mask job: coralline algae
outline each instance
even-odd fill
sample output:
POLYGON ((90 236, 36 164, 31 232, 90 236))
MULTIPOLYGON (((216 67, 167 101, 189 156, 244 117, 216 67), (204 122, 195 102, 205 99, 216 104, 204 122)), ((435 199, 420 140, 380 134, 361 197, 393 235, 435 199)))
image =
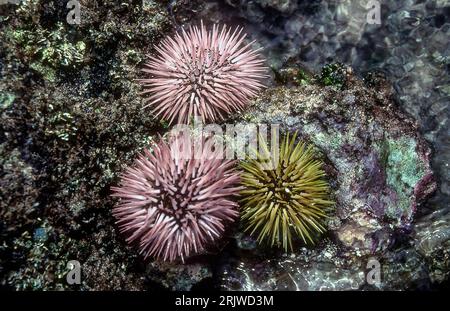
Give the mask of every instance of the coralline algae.
MULTIPOLYGON (((255 257, 242 250, 239 257, 229 260, 234 263, 224 269, 222 285, 224 289, 293 289, 308 290, 357 289, 366 287, 366 264, 369 257, 382 262, 393 262, 397 252, 395 245, 401 239, 412 240, 410 234, 414 216, 422 201, 437 188, 430 167, 430 148, 418 132, 416 122, 397 108, 393 101, 393 90, 379 76, 377 81, 363 80, 356 77, 351 69, 347 68, 343 87, 325 86, 319 82, 292 88, 280 87, 267 90, 241 118, 254 123, 279 123, 284 131, 298 131, 303 138, 316 145, 324 157, 334 187, 336 210, 328 224, 330 230, 328 238, 316 247, 311 249, 301 248, 290 255, 274 254, 264 255, 263 251, 255 257), (261 264, 268 260, 272 263, 266 266, 261 264)), ((408 273, 411 266, 396 264, 397 269, 384 268, 388 273, 379 288, 407 288, 417 281, 412 278, 407 284, 389 282, 393 274, 408 273)), ((425 271, 426 262, 418 256, 417 265, 425 271)))

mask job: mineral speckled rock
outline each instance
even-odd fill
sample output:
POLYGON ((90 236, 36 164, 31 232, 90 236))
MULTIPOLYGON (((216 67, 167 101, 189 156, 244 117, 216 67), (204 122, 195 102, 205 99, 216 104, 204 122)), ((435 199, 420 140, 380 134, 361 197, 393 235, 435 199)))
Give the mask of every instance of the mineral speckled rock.
POLYGON ((30 0, 0 6, 0 199, 0 287, 30 290, 78 289, 93 290, 124 289, 147 289, 150 285, 145 282, 145 266, 136 263, 134 253, 126 248, 123 240, 115 236, 115 227, 111 212, 113 202, 108 198, 109 188, 126 163, 130 163, 140 149, 149 144, 155 131, 164 128, 151 114, 142 114, 141 107, 140 88, 133 80, 137 76, 136 68, 157 39, 171 26, 165 5, 152 1, 125 3, 104 4, 100 1, 85 1, 82 7, 82 24, 74 26, 66 23, 67 10, 65 1, 30 0), (73 287, 66 282, 67 264, 71 260, 79 260, 82 271, 82 285, 73 287), (44 229, 46 239, 36 238, 41 236, 44 229))
POLYGON ((208 265, 203 262, 197 262, 182 264, 177 264, 158 261, 155 261, 148 264, 146 272, 148 279, 155 283, 165 288, 172 290, 180 290, 185 291, 190 290, 198 283, 208 278, 212 278, 212 271, 209 265, 208 265))
MULTIPOLYGON (((412 118, 400 111, 394 102, 392 89, 382 78, 362 80, 356 77, 351 69, 347 67, 344 79, 336 85, 324 86, 320 79, 314 83, 291 88, 281 87, 269 89, 256 100, 248 112, 244 113, 241 119, 251 123, 280 124, 282 131, 298 131, 301 136, 315 145, 325 160, 336 203, 335 211, 328 223, 330 239, 309 251, 304 249, 295 252, 290 256, 270 257, 271 265, 263 276, 259 275, 257 266, 268 259, 261 255, 260 260, 243 256, 224 276, 223 288, 230 289, 239 282, 232 280, 236 278, 243 281, 242 288, 265 289, 280 289, 285 286, 289 289, 357 289, 365 284, 365 264, 369 256, 384 260, 391 260, 395 254, 390 247, 397 242, 399 236, 407 235, 411 230, 414 216, 422 201, 437 188, 430 166, 430 147, 418 133, 418 126, 412 118), (289 281, 289 285, 277 285, 277 280, 281 277, 289 281)), ((383 284, 384 288, 390 288, 391 284, 383 284)), ((409 287, 399 283, 394 286, 409 287)), ((399 266, 400 271, 405 267, 399 266)))
POLYGON ((359 73, 376 69, 385 73, 395 89, 400 107, 411 114, 420 123, 420 130, 428 141, 432 143, 434 151, 432 162, 435 175, 439 182, 439 188, 434 201, 429 204, 434 209, 440 208, 442 204, 450 207, 450 173, 449 167, 450 148, 448 147, 450 78, 449 72, 450 48, 450 41, 445 39, 450 36, 450 24, 448 19, 449 1, 435 0, 384 1, 381 4, 381 24, 369 24, 367 16, 369 10, 365 7, 369 1, 340 1, 318 0, 289 1, 281 0, 210 0, 199 13, 205 21, 221 20, 228 23, 233 23, 237 21, 245 27, 251 37, 263 48, 262 52, 268 61, 268 65, 277 69, 283 66, 287 59, 295 58, 310 69, 318 72, 323 66, 332 62, 342 62, 352 66, 359 73), (292 11, 283 11, 276 8, 285 3, 295 4, 292 11))

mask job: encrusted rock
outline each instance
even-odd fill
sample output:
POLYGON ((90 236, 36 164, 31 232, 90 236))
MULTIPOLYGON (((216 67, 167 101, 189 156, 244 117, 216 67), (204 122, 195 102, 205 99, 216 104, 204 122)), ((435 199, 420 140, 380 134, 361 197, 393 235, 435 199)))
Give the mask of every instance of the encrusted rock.
MULTIPOLYGON (((358 79, 350 68, 346 68, 343 80, 338 79, 335 83, 323 83, 323 79, 317 79, 315 83, 292 88, 281 87, 270 89, 260 96, 242 117, 248 123, 280 124, 282 131, 299 132, 300 136, 316 146, 325 160, 336 203, 335 212, 329 222, 329 240, 312 249, 312 254, 306 255, 303 250, 296 250, 290 259, 277 254, 269 256, 275 268, 268 268, 267 277, 255 276, 256 266, 269 258, 251 259, 245 256, 237 260, 236 273, 227 272, 244 282, 241 288, 281 289, 277 284, 277 279, 286 273, 291 281, 290 289, 353 289, 362 287, 365 283, 365 266, 370 256, 381 260, 391 260, 395 253, 391 251, 399 236, 407 235, 411 230, 414 216, 422 201, 437 188, 430 166, 430 148, 418 132, 418 126, 413 119, 398 109, 394 102, 392 89, 380 77, 375 81, 358 79), (331 247, 335 251, 327 260, 323 259, 331 247), (244 278, 235 275, 244 274, 244 278)), ((232 288, 237 283, 225 277, 223 283, 224 288, 232 288)), ((391 284, 382 284, 388 289, 391 284)))

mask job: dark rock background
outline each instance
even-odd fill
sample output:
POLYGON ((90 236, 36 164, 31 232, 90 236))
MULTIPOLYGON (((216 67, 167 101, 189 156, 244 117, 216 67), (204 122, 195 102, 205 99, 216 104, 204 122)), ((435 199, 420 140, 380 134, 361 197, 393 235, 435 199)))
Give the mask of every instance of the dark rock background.
MULTIPOLYGON (((292 77, 291 72, 318 72, 328 63, 341 62, 352 66, 357 75, 370 76, 367 71, 379 70, 395 88, 395 105, 418 121, 418 130, 432 148, 431 163, 438 187, 431 199, 418 207, 410 232, 396 239, 396 252, 386 260, 386 280, 392 288, 441 288, 449 276, 449 154, 448 134, 450 6, 443 0, 382 1, 381 25, 368 25, 365 18, 366 9, 356 1, 278 1, 274 0, 178 1, 81 1, 81 25, 67 25, 67 1, 26 0, 18 4, 0 4, 0 278, 2 287, 13 289, 131 289, 193 289, 213 286, 234 289, 221 283, 223 272, 247 271, 241 267, 237 270, 226 260, 243 247, 249 252, 274 253, 270 250, 257 250, 249 237, 240 237, 238 228, 221 248, 181 266, 144 262, 119 236, 110 212, 115 202, 109 197, 109 187, 116 182, 119 173, 154 136, 167 130, 167 125, 141 110, 140 88, 133 80, 139 76, 139 67, 145 56, 162 37, 185 24, 196 23, 202 18, 207 22, 224 22, 244 25, 251 39, 256 39, 273 70, 272 85, 279 83, 297 87, 309 75, 303 74, 292 77), (68 261, 74 259, 82 264, 82 285, 68 285, 65 278, 68 261), (403 279, 394 277, 398 271, 408 271, 403 279)), ((324 247, 321 254, 302 253, 301 260, 336 255, 335 248, 324 247)), ((290 279, 279 269, 275 269, 281 288, 290 279)), ((331 70, 331 83, 339 82, 337 70, 331 70)), ((270 275, 272 263, 257 270, 270 275)), ((355 275, 343 268, 345 275, 355 275)))
POLYGON ((102 1, 83 1, 81 25, 66 24, 66 1, 24 1, 18 6, 10 4, 1 6, 1 81, 0 88, 1 98, 0 149, 1 221, 0 272, 3 286, 19 289, 55 289, 70 288, 65 279, 67 261, 77 259, 83 265, 83 283, 80 289, 146 289, 145 266, 118 236, 110 211, 113 205, 109 189, 124 166, 132 161, 135 154, 150 142, 154 133, 166 127, 150 115, 142 112, 139 86, 132 80, 136 78, 137 67, 156 41, 167 31, 171 29, 166 4, 150 2, 142 7, 141 1, 116 1, 106 4, 102 1))

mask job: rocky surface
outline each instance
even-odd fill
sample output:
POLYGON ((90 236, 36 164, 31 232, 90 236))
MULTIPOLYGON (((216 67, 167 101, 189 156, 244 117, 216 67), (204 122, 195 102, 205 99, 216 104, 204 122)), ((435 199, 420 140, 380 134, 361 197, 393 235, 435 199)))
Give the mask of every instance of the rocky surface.
POLYGON ((106 5, 99 1, 82 1, 81 25, 66 24, 66 1, 23 0, 19 4, 0 5, 0 283, 2 287, 16 289, 133 290, 221 288, 226 289, 317 289, 435 288, 448 279, 450 268, 448 210, 448 51, 448 8, 443 1, 413 1, 385 4, 382 9, 389 14, 380 28, 365 24, 361 7, 352 5, 353 1, 207 1, 116 1, 106 5), (142 59, 165 34, 201 18, 246 25, 251 38, 256 38, 273 70, 270 89, 259 97, 248 112, 233 119, 282 123, 283 130, 298 131, 315 145, 325 161, 337 204, 335 213, 328 223, 329 233, 313 248, 298 247, 294 254, 284 254, 279 250, 260 247, 238 227, 233 228, 221 244, 206 255, 192 258, 184 265, 172 265, 143 261, 118 233, 110 211, 115 202, 109 197, 111 185, 117 182, 117 176, 154 137, 169 130, 166 123, 141 110, 142 102, 135 79, 142 59), (382 282, 377 288, 366 284, 367 263, 372 256, 381 262, 382 282), (67 263, 77 259, 82 265, 82 284, 70 286, 66 281, 67 263), (368 74, 363 81, 356 76, 372 68, 381 68, 392 83, 376 73, 368 74), (321 66, 338 60, 353 65, 354 71, 339 65, 321 66), (438 182, 438 190, 429 202, 422 202, 438 182), (431 178, 430 159, 435 173, 431 178))
MULTIPOLYGON (((435 273, 427 264, 426 253, 419 254, 411 235, 414 217, 425 198, 435 191, 436 186, 430 166, 430 148, 418 132, 418 125, 413 119, 400 111, 395 103, 393 90, 380 75, 372 74, 363 80, 356 77, 351 69, 336 65, 323 68, 322 74, 309 78, 310 83, 291 88, 281 87, 269 89, 256 100, 251 108, 236 120, 260 124, 281 124, 281 131, 298 132, 299 136, 315 145, 324 159, 334 194, 335 210, 328 223, 329 233, 325 240, 313 248, 300 247, 292 254, 279 253, 267 255, 263 251, 257 254, 238 250, 236 256, 229 259, 230 264, 222 272, 222 287, 226 289, 305 290, 362 289, 366 287, 366 265, 370 259, 376 259, 381 265, 383 280, 376 286, 380 289, 404 289, 413 286, 429 286, 431 282, 427 271, 435 273), (406 260, 415 260, 414 264, 399 264, 397 257, 409 243, 413 246, 406 250, 416 256, 407 255, 406 260), (395 280, 395 276, 412 274, 404 284, 395 280)), ((439 242, 448 242, 450 235, 436 224, 441 237, 439 242)), ((430 233, 422 233, 417 239, 424 239, 424 244, 430 233)), ((291 68, 285 71, 298 74, 298 70, 291 68)))
POLYGON ((165 4, 149 1, 126 1, 107 5, 100 1, 84 1, 81 13, 81 25, 66 24, 66 1, 44 1, 32 0, 0 6, 0 187, 0 277, 2 287, 21 289, 144 289, 153 283, 145 278, 145 266, 117 235, 111 212, 113 202, 109 197, 110 187, 123 167, 132 161, 136 153, 149 144, 155 131, 164 131, 165 125, 148 114, 142 114, 139 87, 133 80, 139 74, 137 67, 156 41, 171 28, 170 18, 165 4), (69 286, 66 281, 67 262, 71 260, 78 260, 82 265, 83 281, 81 285, 69 286))
POLYGON ((429 211, 445 207, 450 213, 450 173, 449 166, 450 150, 448 142, 449 131, 450 67, 450 43, 447 39, 450 34, 450 6, 448 1, 436 0, 380 1, 380 24, 369 23, 367 17, 369 10, 365 5, 370 1, 288 0, 214 0, 206 2, 198 13, 206 21, 221 21, 231 24, 239 24, 245 27, 250 37, 258 42, 271 67, 277 70, 293 59, 312 71, 320 71, 324 65, 334 62, 349 64, 356 72, 361 74, 375 70, 383 72, 394 87, 400 107, 414 117, 419 123, 419 130, 430 143, 435 151, 432 160, 433 169, 440 185, 435 196, 424 210, 429 211))

